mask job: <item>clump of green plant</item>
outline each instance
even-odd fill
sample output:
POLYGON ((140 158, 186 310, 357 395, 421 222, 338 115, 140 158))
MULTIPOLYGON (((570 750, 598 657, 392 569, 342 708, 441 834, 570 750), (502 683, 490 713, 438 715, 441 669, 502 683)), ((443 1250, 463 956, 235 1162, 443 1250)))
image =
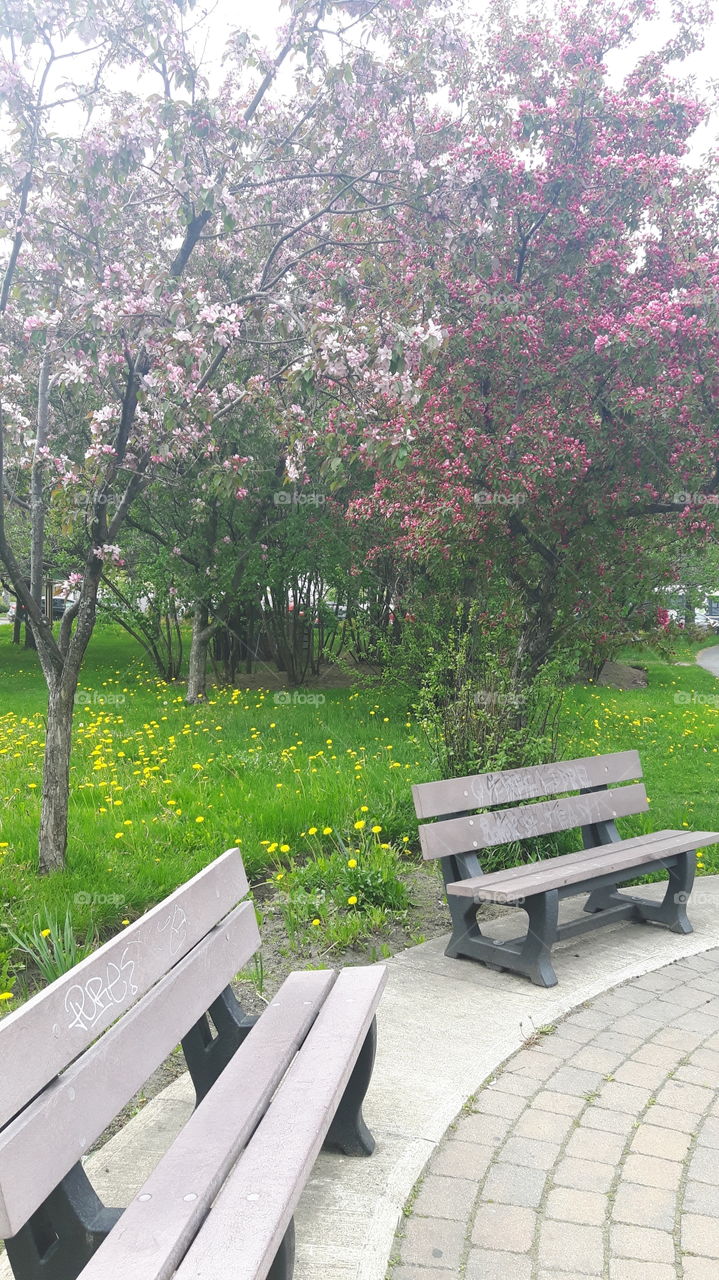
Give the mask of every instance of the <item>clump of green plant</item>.
POLYGON ((327 827, 321 836, 317 828, 311 828, 303 835, 307 842, 304 851, 288 860, 272 877, 278 888, 278 904, 292 945, 321 942, 327 948, 348 946, 376 932, 392 919, 402 917, 409 905, 408 889, 400 874, 400 853, 396 847, 379 839, 383 828, 374 823, 368 831, 366 820, 359 818, 355 824, 351 839, 342 837, 327 827))
POLYGON ((97 945, 97 938, 92 926, 88 929, 84 941, 78 941, 69 908, 63 921, 48 911, 43 918, 38 914, 33 919, 32 926, 16 931, 8 930, 9 935, 15 943, 18 950, 29 958, 47 984, 51 983, 71 969, 93 951, 97 945))

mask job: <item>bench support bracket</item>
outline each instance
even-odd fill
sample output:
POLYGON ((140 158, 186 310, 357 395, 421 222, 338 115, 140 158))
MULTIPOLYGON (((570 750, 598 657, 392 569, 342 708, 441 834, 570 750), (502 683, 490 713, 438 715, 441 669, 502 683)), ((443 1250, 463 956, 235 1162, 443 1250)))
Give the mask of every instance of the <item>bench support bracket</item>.
POLYGON ((247 1036, 258 1018, 246 1014, 229 985, 210 1006, 208 1010, 190 1030, 181 1042, 188 1068, 196 1093, 196 1103, 200 1103, 213 1086, 239 1046, 247 1036), (217 1033, 213 1038, 209 1016, 214 1024, 217 1033))
POLYGON ((377 1039, 376 1017, 372 1022, 351 1074, 344 1093, 323 1143, 323 1149, 339 1151, 348 1156, 370 1156, 375 1148, 375 1141, 363 1118, 362 1106, 371 1078, 376 1053, 377 1039))
MULTIPOLYGON (((446 893, 452 922, 452 934, 444 954, 452 958, 460 958, 467 955, 464 944, 482 940, 482 934, 476 920, 477 904, 470 900, 446 893)), ((447 856, 441 859, 442 874, 445 886, 456 881, 479 876, 483 874, 479 859, 473 854, 447 856)))
POLYGON ((105 1207, 97 1196, 80 1163, 74 1166, 15 1236, 6 1241, 7 1254, 16 1280, 75 1280, 122 1215, 122 1210, 105 1207))
POLYGON ((294 1268, 295 1254, 295 1234, 294 1219, 291 1219, 271 1267, 267 1275, 267 1280, 292 1280, 294 1268))
MULTIPOLYGON (((553 986, 558 982, 551 961, 552 944, 625 919, 661 924, 678 933, 685 934, 692 932, 686 909, 694 879, 696 854, 688 851, 627 869, 622 873, 624 880, 659 871, 668 871, 669 877, 664 897, 660 902, 617 891, 618 872, 595 876, 585 882, 545 891, 514 902, 528 914, 528 927, 526 935, 505 941, 491 939, 482 935, 475 921, 474 929, 466 928, 462 934, 454 932, 445 953, 457 958, 470 958, 496 969, 503 969, 528 976, 536 985, 553 986), (583 910, 591 913, 558 925, 558 906, 561 898, 590 893, 583 910)), ((453 919, 469 920, 479 904, 466 896, 447 894, 453 919)))

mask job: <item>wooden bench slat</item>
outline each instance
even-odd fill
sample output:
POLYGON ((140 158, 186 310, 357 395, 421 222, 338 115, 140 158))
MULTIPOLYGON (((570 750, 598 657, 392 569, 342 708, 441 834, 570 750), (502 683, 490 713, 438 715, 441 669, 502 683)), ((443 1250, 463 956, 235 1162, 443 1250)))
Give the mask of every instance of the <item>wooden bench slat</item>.
POLYGON ((459 813, 468 810, 509 804, 563 792, 639 779, 643 774, 638 751, 630 750, 597 757, 580 758, 575 760, 419 784, 412 787, 417 818, 424 819, 459 813))
POLYGON ((0 1238, 14 1234, 60 1181, 207 1008, 261 944, 253 903, 245 901, 200 941, 195 948, 170 970, 148 993, 0 1133, 0 1238))
POLYGON ((719 840, 717 833, 701 832, 681 832, 658 840, 648 835, 643 846, 632 843, 632 847, 626 849, 624 841, 597 847, 592 850, 582 851, 594 856, 567 861, 561 868, 553 870, 551 859, 536 865, 536 872, 523 878, 518 877, 501 887, 501 872, 449 884, 446 890, 456 896, 463 896, 507 905, 535 894, 581 882, 595 875, 623 872, 683 852, 689 852, 706 843, 713 843, 719 840), (499 879, 488 885, 484 881, 495 876, 499 879))
POLYGON ((292 973, 190 1119, 81 1275, 83 1280, 118 1280, 118 1276, 141 1280, 167 1280, 183 1257, 227 1175, 267 1107, 286 1070, 307 1035, 337 976, 333 970, 292 973))
POLYGON ((452 819, 424 825, 419 828, 423 857, 429 859, 470 852, 486 847, 534 837, 646 811, 649 807, 643 783, 590 794, 550 800, 525 806, 452 819))
POLYGON ((368 1031, 387 975, 384 966, 346 969, 339 976, 310 1033, 277 1092, 272 1105, 219 1194, 206 1221, 176 1273, 176 1280, 264 1280, 279 1246, 368 1031))
POLYGON ((249 890, 240 852, 234 848, 223 854, 169 897, 6 1018, 0 1024, 0 1052, 4 1067, 0 1103, 0 1128, 126 1010, 134 1004, 214 926, 249 890))
MULTIPOLYGON (((494 872, 489 872, 481 877, 482 884, 504 882, 510 883, 515 880, 532 874, 534 870, 543 867, 558 869, 564 865, 577 863, 588 858, 592 859, 596 857, 599 850, 604 850, 609 854, 611 850, 618 847, 617 841, 605 844, 592 846, 575 851, 543 859, 538 859, 494 872)), ((652 833, 646 833, 620 842, 623 848, 640 847, 649 840, 682 835, 687 833, 677 829, 667 829, 652 833)))

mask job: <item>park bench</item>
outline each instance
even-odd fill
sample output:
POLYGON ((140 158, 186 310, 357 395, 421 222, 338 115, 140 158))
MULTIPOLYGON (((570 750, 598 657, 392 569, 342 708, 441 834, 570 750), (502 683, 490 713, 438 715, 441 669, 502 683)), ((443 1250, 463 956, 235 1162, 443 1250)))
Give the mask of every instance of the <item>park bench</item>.
POLYGON ((718 833, 666 830, 621 840, 614 819, 647 811, 648 803, 642 783, 610 787, 643 776, 638 752, 626 751, 607 755, 421 784, 413 787, 417 818, 436 820, 419 827, 423 857, 441 861, 453 929, 446 955, 474 959, 487 965, 525 975, 538 985, 551 986, 558 982, 550 958, 553 943, 623 919, 664 924, 677 933, 692 932, 685 907, 693 884, 697 847, 719 841, 718 833), (476 851, 581 827, 583 846, 582 850, 484 874, 476 851), (522 907, 528 915, 527 934, 509 941, 499 941, 483 935, 475 919, 480 902, 522 907), (670 875, 662 902, 617 892, 617 885, 663 869, 670 875), (583 917, 558 925, 559 899, 588 892, 583 917), (525 804, 551 795, 554 799, 525 804))
POLYGON ((259 1019, 246 1017, 229 983, 261 945, 253 903, 241 900, 249 889, 239 851, 231 849, 148 913, 0 1023, 3 1086, 0 1095, 0 1230, 16 1280, 166 1280, 290 1280, 294 1259, 293 1211, 321 1146, 353 1155, 369 1155, 375 1147, 360 1110, 372 1072, 376 1040, 375 1012, 387 974, 382 966, 291 973, 259 1019), (103 1206, 83 1169, 82 1156, 179 1041, 182 1045, 198 1100, 193 1114, 126 1209, 103 1206))

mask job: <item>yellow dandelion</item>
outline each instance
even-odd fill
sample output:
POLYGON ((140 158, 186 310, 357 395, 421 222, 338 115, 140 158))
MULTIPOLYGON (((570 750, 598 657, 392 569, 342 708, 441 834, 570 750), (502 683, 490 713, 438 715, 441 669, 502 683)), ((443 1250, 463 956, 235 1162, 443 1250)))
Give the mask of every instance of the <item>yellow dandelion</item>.
POLYGON ((313 826, 308 828, 308 834, 311 835, 317 834, 318 828, 315 826, 313 826))
POLYGON ((356 905, 358 900, 356 895, 351 895, 347 900, 348 905, 356 905))
POLYGON ((372 833, 376 834, 381 832, 383 828, 379 825, 374 825, 371 829, 372 833))
POLYGON ((12 992, 2 992, 0 995, 0 1000, 5 1001, 13 999, 14 997, 12 992))
POLYGON ((360 806, 360 812, 367 812, 369 811, 367 805, 364 805, 360 806))
POLYGON ((354 823, 354 829, 359 830, 363 830, 366 825, 365 820, 359 820, 354 823))
POLYGON ((354 857, 348 860, 347 865, 349 868, 353 869, 357 867, 357 861, 354 857))
POLYGON ((311 921, 312 927, 316 927, 320 925, 320 920, 319 918, 315 918, 311 921))
POLYGON ((333 828, 330 826, 325 826, 323 829, 323 833, 324 835, 328 835, 333 833, 333 828))
POLYGON ((45 938, 51 935, 51 930, 48 928, 41 930, 41 937, 45 938))
POLYGON ((124 832, 116 832, 115 835, 115 839, 119 839, 124 838, 124 832))
POLYGON ((121 921, 122 926, 128 926, 130 923, 129 919, 126 918, 121 921))
POLYGON ((280 851, 284 853, 289 852, 291 847, 287 844, 281 844, 280 847, 280 851))

